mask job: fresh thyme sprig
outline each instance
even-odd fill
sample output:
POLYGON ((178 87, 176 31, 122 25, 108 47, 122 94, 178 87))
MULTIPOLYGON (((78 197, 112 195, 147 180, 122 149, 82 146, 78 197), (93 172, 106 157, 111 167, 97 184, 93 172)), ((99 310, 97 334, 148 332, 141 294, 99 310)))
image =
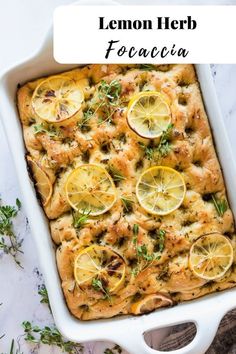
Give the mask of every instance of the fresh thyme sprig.
POLYGON ((77 124, 82 131, 83 127, 85 131, 91 130, 87 123, 94 114, 96 114, 101 109, 101 113, 105 115, 105 119, 101 116, 98 117, 98 126, 106 122, 112 124, 112 117, 118 107, 121 103, 120 98, 122 87, 118 80, 112 80, 109 84, 106 80, 102 80, 97 88, 95 96, 86 112, 84 112, 84 116, 82 120, 77 124))
POLYGON ((19 240, 17 236, 15 234, 13 230, 13 226, 12 219, 16 217, 21 207, 21 203, 18 198, 17 200, 16 198, 16 206, 2 205, 0 205, 0 236, 1 234, 0 243, 0 250, 1 250, 6 254, 8 254, 13 257, 14 261, 18 265, 22 268, 20 261, 17 258, 18 254, 23 252, 21 249, 23 239, 19 240))
POLYGON ((162 133, 159 144, 158 143, 157 152, 158 153, 160 157, 164 157, 168 155, 171 149, 171 146, 169 142, 170 136, 171 133, 173 128, 173 124, 169 124, 166 130, 162 133))
POLYGON ((104 80, 103 79, 97 89, 98 95, 98 101, 95 105, 95 112, 96 112, 100 109, 102 109, 104 114, 105 114, 105 119, 100 118, 98 123, 102 125, 105 121, 106 122, 112 123, 112 117, 118 106, 120 102, 121 85, 119 81, 115 80, 113 80, 109 83, 104 80))
POLYGON ((46 133, 49 137, 56 138, 60 137, 61 136, 61 132, 54 126, 51 124, 42 123, 34 125, 34 134, 36 135, 40 133, 46 133))
POLYGON ((43 284, 39 287, 38 292, 38 293, 41 297, 40 303, 44 303, 48 305, 48 306, 51 313, 51 310, 48 294, 47 290, 44 284, 43 284))
POLYGON ((111 298, 109 292, 109 290, 105 288, 101 280, 97 278, 93 278, 92 281, 92 286, 96 291, 100 291, 104 294, 104 298, 110 300, 111 298))
POLYGON ((98 87, 98 96, 100 100, 110 104, 111 105, 116 105, 119 99, 121 91, 121 85, 119 81, 115 80, 113 80, 109 83, 108 83, 104 80, 103 79, 98 87))
POLYGON ((228 204, 226 200, 227 199, 217 199, 216 195, 212 194, 211 197, 214 205, 217 212, 220 217, 223 217, 224 214, 228 208, 228 204))
POLYGON ((156 146, 148 146, 141 142, 139 142, 140 147, 144 150, 145 155, 148 160, 159 159, 163 157, 165 157, 170 153, 171 149, 171 145, 169 141, 171 133, 173 128, 173 124, 169 124, 166 130, 164 131, 163 132, 160 138, 159 144, 156 146))
POLYGON ((54 327, 52 328, 48 326, 41 328, 38 326, 33 325, 28 321, 24 321, 22 324, 24 331, 24 337, 25 341, 36 344, 43 344, 54 345, 58 347, 63 351, 71 354, 82 353, 84 347, 80 344, 65 340, 60 333, 57 328, 54 327))
MULTIPOLYGON (((160 259, 160 255, 159 252, 155 252, 150 254, 148 253, 147 246, 144 244, 141 245, 136 247, 137 256, 148 262, 154 262, 152 261, 160 259)), ((141 269, 143 270, 147 268, 147 265, 146 265, 141 269)), ((149 265, 150 267, 150 264, 149 265)))
POLYGON ((81 213, 74 213, 73 216, 73 226, 77 229, 79 229, 83 227, 87 222, 91 211, 89 210, 87 211, 85 210, 81 213))
POLYGON ((12 221, 11 219, 15 217, 20 209, 21 208, 21 204, 19 200, 20 199, 16 199, 16 204, 17 208, 14 206, 4 205, 6 206, 0 206, 0 232, 1 234, 5 234, 9 236, 13 236, 14 234, 12 228, 12 221))
MULTIPOLYGON (((163 244, 159 249, 158 252, 149 253, 146 245, 144 244, 139 245, 138 242, 139 225, 134 223, 133 228, 133 237, 132 241, 134 245, 136 252, 138 263, 137 261, 137 266, 132 270, 132 274, 136 276, 137 275, 142 271, 150 267, 153 262, 160 259, 161 255, 160 255, 164 248, 163 244)), ((160 237, 164 239, 164 233, 162 232, 160 237)))

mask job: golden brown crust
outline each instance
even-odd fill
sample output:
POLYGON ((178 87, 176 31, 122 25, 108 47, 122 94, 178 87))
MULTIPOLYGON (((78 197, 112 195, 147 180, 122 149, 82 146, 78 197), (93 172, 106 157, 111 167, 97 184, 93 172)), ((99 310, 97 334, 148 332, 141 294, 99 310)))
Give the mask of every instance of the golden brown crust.
MULTIPOLYGON (((29 154, 41 165, 53 184, 53 196, 44 209, 49 220, 53 240, 59 246, 57 250, 57 262, 65 297, 70 311, 77 317, 84 320, 111 317, 120 314, 128 314, 132 303, 137 297, 158 292, 168 294, 175 301, 184 301, 234 286, 236 278, 234 266, 222 280, 210 283, 195 277, 188 267, 188 256, 191 245, 201 235, 212 232, 219 232, 230 237, 235 245, 233 216, 229 208, 222 217, 218 215, 213 203, 209 199, 209 195, 213 193, 219 198, 227 199, 223 178, 214 147, 207 117, 204 108, 193 65, 175 65, 157 66, 153 71, 142 71, 138 65, 91 65, 61 74, 74 79, 84 91, 85 101, 81 111, 74 117, 55 129, 60 133, 54 138, 45 132, 35 134, 34 125, 42 123, 32 110, 30 101, 34 90, 41 79, 28 83, 18 90, 18 106, 24 134, 25 143, 29 154), (109 170, 118 171, 124 177, 117 184, 119 198, 110 211, 96 218, 89 217, 87 223, 80 229, 74 228, 71 208, 66 199, 64 188, 66 178, 72 169, 85 162, 98 163, 109 170), (142 90, 157 90, 168 96, 171 103, 173 130, 171 136, 171 151, 165 156, 149 160, 145 154, 145 146, 150 144, 150 140, 141 138, 130 129, 126 120, 126 106, 131 97, 142 90), (79 249, 93 243, 100 243, 109 245, 122 255, 127 262, 127 273, 124 285, 110 300, 104 299, 104 295, 93 290, 87 295, 76 285, 73 270, 75 257, 79 249), (157 164, 166 165, 179 170, 186 182, 187 192, 183 204, 178 210, 166 216, 156 217, 147 214, 138 203, 135 196, 135 187, 138 177, 144 169, 157 164), (83 126, 83 118, 82 111, 86 111, 93 100, 101 80, 119 80, 122 89, 121 94, 122 105, 112 113, 112 123, 104 117, 102 123, 99 111, 91 117, 88 125, 83 126), (135 223, 139 225, 138 240, 147 247, 148 252, 153 252, 156 246, 155 231, 161 229, 166 231, 165 246, 160 258, 136 276, 132 276, 132 268, 136 260, 136 252, 134 248, 132 227, 135 223), (131 210, 126 210, 121 199, 122 196, 133 200, 131 210)), ((154 144, 158 145, 158 140, 154 139, 154 144)))

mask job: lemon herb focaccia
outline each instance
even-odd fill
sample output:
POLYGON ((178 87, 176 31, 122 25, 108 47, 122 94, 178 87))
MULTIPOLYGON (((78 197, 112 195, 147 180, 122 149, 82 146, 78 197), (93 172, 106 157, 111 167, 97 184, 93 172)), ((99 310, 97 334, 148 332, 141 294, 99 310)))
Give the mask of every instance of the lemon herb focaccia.
POLYGON ((203 104, 194 68, 190 65, 90 65, 30 82, 18 89, 18 105, 27 153, 27 159, 40 201, 48 218, 53 240, 57 246, 57 263, 66 302, 72 314, 82 320, 106 318, 121 314, 140 314, 234 286, 236 279, 234 258, 235 248, 235 234, 233 216, 228 205, 224 183, 203 104))

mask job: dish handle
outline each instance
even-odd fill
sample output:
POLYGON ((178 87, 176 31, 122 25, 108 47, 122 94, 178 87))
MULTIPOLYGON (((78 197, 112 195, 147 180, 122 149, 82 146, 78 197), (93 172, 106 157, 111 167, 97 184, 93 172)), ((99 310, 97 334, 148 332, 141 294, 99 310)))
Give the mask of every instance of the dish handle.
MULTIPOLYGON (((189 316, 189 320, 172 321, 168 321, 168 325, 162 326, 158 325, 152 328, 149 326, 146 327, 149 329, 143 330, 140 325, 137 329, 137 323, 134 323, 134 326, 131 325, 127 330, 117 333, 115 339, 113 336, 112 340, 123 348, 128 351, 129 354, 187 354, 204 354, 207 350, 213 341, 215 336, 221 320, 224 314, 217 313, 217 309, 211 309, 211 311, 207 311, 194 318, 189 316), (172 326, 189 322, 195 323, 196 329, 196 334, 193 340, 187 345, 179 349, 173 350, 166 352, 157 350, 152 348, 148 346, 144 338, 145 331, 149 332, 156 329, 163 329, 163 327, 167 328, 172 326)), ((145 322, 149 323, 148 322, 148 315, 145 322)), ((161 341, 164 336, 162 335, 161 341)))

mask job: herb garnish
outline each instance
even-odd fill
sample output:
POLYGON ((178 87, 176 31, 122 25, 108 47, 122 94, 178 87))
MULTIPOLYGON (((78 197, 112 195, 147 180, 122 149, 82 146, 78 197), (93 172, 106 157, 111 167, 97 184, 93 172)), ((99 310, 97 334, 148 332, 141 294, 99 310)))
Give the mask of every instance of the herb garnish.
POLYGON ((133 198, 129 196, 121 196, 121 201, 123 205, 124 209, 125 212, 127 213, 131 213, 133 208, 132 207, 132 206, 134 202, 134 200, 130 198, 133 198))
POLYGON ((84 112, 84 118, 81 122, 77 123, 80 128, 84 126, 86 130, 88 120, 101 108, 101 113, 105 115, 104 119, 102 115, 98 117, 98 124, 100 125, 106 122, 112 124, 112 117, 118 107, 120 103, 120 96, 122 88, 120 82, 117 80, 113 80, 109 83, 104 80, 102 80, 97 88, 97 94, 94 98, 90 106, 86 112, 84 112))
POLYGON ((24 253, 21 249, 23 239, 19 240, 17 236, 15 234, 13 230, 13 226, 12 219, 16 217, 21 207, 21 203, 18 198, 17 200, 16 198, 16 207, 14 206, 5 205, 0 205, 0 232, 1 236, 0 241, 0 250, 1 250, 6 254, 8 254, 12 256, 16 264, 23 268, 21 265, 20 261, 17 259, 18 253, 24 253))
POLYGON ((155 237, 156 235, 155 240, 159 242, 155 245, 155 248, 157 251, 162 253, 165 247, 165 239, 166 231, 161 229, 160 229, 156 232, 155 237))
POLYGON ((41 297, 40 303, 44 303, 47 304, 50 310, 51 313, 51 310, 48 294, 47 290, 44 284, 40 286, 38 290, 38 293, 41 297))
POLYGON ((117 183, 125 179, 125 178, 119 170, 114 167, 110 165, 108 167, 108 172, 111 176, 113 180, 113 181, 117 183))
MULTIPOLYGON (((138 259, 137 266, 132 270, 132 274, 136 276, 137 275, 142 271, 146 269, 151 266, 151 265, 155 260, 159 260, 161 256, 160 254, 163 250, 165 245, 161 245, 158 251, 158 252, 149 253, 146 244, 139 245, 138 243, 138 239, 137 239, 139 231, 139 225, 134 223, 133 228, 133 237, 132 241, 135 247, 137 258, 138 259)), ((160 237, 164 239, 164 230, 161 230, 160 237)))
POLYGON ((156 259, 157 259, 157 255, 155 253, 149 254, 148 253, 147 246, 144 244, 136 247, 137 256, 149 262, 151 262, 156 259))
POLYGON ((87 109, 87 110, 83 112, 83 116, 81 120, 77 123, 77 125, 80 129, 82 132, 86 132, 90 131, 91 128, 90 127, 88 123, 91 118, 92 117, 94 113, 92 109, 91 108, 87 109))
POLYGON ((228 204, 226 200, 227 199, 217 199, 216 195, 212 194, 211 197, 214 205, 217 212, 220 217, 223 217, 224 214, 228 208, 228 204))
POLYGON ((85 210, 81 213, 74 213, 73 216, 73 225, 76 229, 80 229, 81 228, 87 223, 89 216, 89 215, 91 211, 89 210, 87 211, 85 210))
POLYGON ((159 144, 156 146, 148 146, 141 142, 139 142, 140 147, 144 150, 145 155, 148 160, 152 160, 155 158, 160 159, 158 158, 166 157, 169 153, 171 150, 171 146, 169 141, 171 132, 173 128, 173 124, 169 124, 166 130, 164 131, 163 132, 160 138, 159 144))
POLYGON ((102 109, 106 117, 105 118, 99 117, 99 124, 106 122, 112 123, 111 119, 113 115, 119 104, 119 100, 121 91, 121 85, 119 81, 115 80, 113 80, 109 83, 104 80, 103 79, 98 87, 98 99, 99 101, 96 108, 95 113, 98 109, 102 109))
POLYGON ((105 294, 104 299, 109 299, 110 301, 110 297, 109 290, 105 288, 101 280, 97 278, 93 278, 92 281, 92 286, 96 291, 100 291, 105 294))
POLYGON ((139 231, 139 226, 138 224, 134 224, 133 227, 133 237, 132 241, 136 247, 137 244, 137 238, 139 231))
POLYGON ((99 99, 105 102, 105 103, 109 103, 111 105, 116 105, 119 99, 121 91, 121 85, 119 81, 115 80, 113 80, 109 83, 108 83, 104 80, 102 80, 98 88, 98 93, 99 99))
POLYGON ((61 132, 54 126, 51 124, 39 123, 41 124, 34 125, 34 133, 35 135, 39 133, 45 133, 50 137, 54 138, 57 137, 57 138, 61 136, 61 132))
POLYGON ((171 149, 170 142, 169 144, 170 135, 172 131, 173 127, 173 124, 169 124, 166 130, 162 133, 159 144, 158 143, 157 151, 159 155, 159 157, 164 157, 168 155, 171 149))
POLYGON ((156 70, 155 65, 151 64, 140 64, 138 67, 139 69, 145 71, 149 71, 156 70))
POLYGON ((154 147, 148 146, 141 142, 138 143, 140 146, 144 151, 144 153, 145 155, 148 160, 152 160, 154 157, 155 152, 156 148, 154 147))
POLYGON ((54 345, 58 347, 63 350, 63 351, 71 354, 82 353, 83 349, 83 345, 69 341, 64 340, 64 339, 60 333, 55 327, 53 328, 46 326, 43 328, 38 327, 40 326, 36 326, 32 325, 29 321, 23 321, 22 325, 24 329, 24 337, 25 341, 36 344, 40 344, 41 343, 50 345, 54 345))

